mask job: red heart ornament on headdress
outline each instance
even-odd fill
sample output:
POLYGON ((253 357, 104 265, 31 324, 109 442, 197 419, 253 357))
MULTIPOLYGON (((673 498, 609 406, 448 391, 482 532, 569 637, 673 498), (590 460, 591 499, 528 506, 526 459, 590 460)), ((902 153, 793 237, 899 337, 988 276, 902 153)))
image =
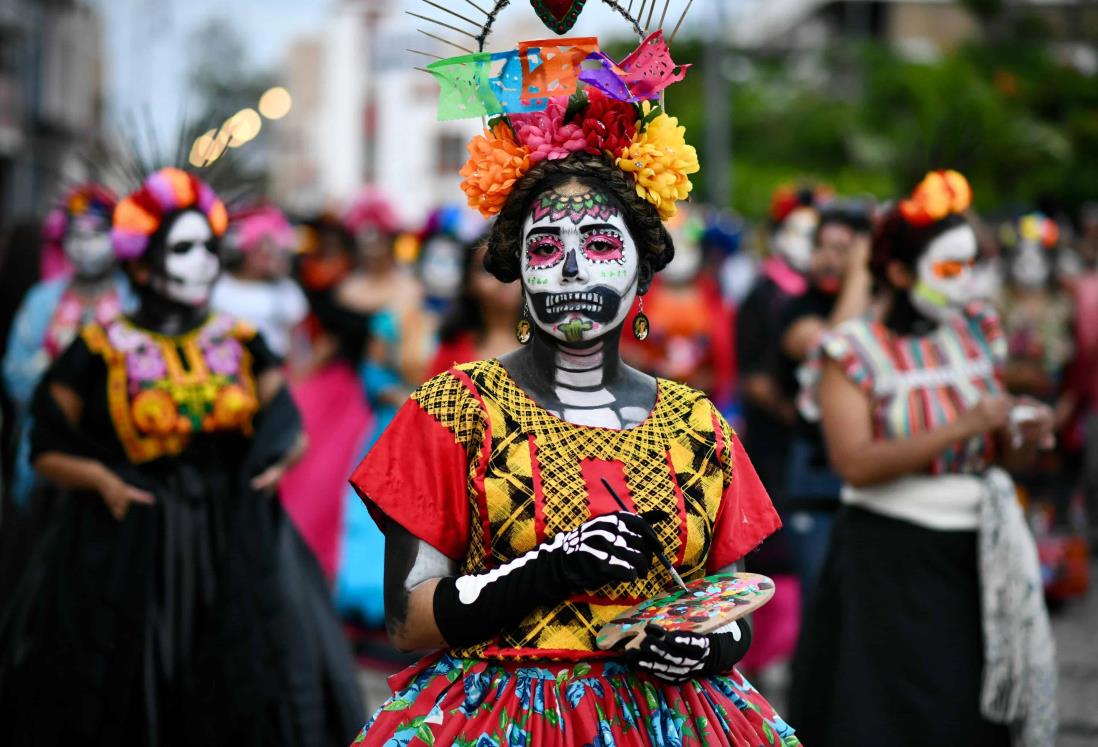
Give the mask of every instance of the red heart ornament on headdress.
POLYGON ((539 17, 548 28, 559 35, 566 34, 576 22, 587 0, 531 0, 532 5, 539 17))

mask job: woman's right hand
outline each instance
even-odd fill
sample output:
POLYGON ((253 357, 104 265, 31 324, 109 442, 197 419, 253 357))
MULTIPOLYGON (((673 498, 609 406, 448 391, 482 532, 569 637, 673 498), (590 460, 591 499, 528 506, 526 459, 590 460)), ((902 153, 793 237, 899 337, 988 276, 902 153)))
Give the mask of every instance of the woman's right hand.
POLYGON ((660 543, 648 522, 640 516, 630 512, 621 511, 591 519, 570 532, 562 532, 544 546, 557 561, 560 574, 566 585, 576 591, 589 591, 608 583, 632 581, 647 574, 653 554, 659 550, 660 543))
POLYGON ((156 501, 153 494, 130 485, 125 482, 113 472, 105 468, 98 490, 109 511, 116 520, 121 521, 126 515, 131 504, 151 505, 156 501))
POLYGON ((1009 424, 1010 414, 1015 404, 1013 397, 997 395, 986 395, 974 406, 963 414, 962 418, 970 437, 986 433, 1002 430, 1009 424))

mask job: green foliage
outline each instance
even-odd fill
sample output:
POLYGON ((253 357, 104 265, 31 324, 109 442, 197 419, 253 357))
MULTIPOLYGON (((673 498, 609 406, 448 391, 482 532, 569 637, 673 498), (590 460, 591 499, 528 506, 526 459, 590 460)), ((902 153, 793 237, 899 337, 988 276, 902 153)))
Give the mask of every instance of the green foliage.
MULTIPOLYGON (((913 186, 927 169, 949 167, 963 171, 973 183, 978 209, 1009 204, 1029 204, 1046 195, 1070 208, 1098 196, 1098 170, 1078 166, 1098 162, 1098 79, 1056 62, 1046 46, 1014 38, 1008 41, 964 46, 930 61, 907 59, 882 44, 844 42, 811 58, 770 59, 733 56, 731 68, 744 72, 728 83, 732 105, 733 207, 752 218, 765 215, 773 189, 786 182, 821 181, 846 194, 871 193, 887 199, 913 186)), ((698 146, 703 170, 695 181, 698 197, 705 198, 704 169, 718 167, 703 152, 704 104, 702 76, 694 72, 670 94, 669 108, 687 127, 691 142, 698 146)), ((700 48, 685 44, 675 52, 683 63, 701 58, 700 48)))

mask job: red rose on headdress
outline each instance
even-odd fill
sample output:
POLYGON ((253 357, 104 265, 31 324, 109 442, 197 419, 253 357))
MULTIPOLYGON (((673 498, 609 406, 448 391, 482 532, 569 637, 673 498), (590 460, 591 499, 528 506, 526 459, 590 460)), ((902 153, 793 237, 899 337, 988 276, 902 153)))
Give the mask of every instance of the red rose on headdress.
POLYGON ((606 151, 616 158, 631 143, 636 131, 637 113, 633 104, 613 99, 593 87, 589 87, 585 91, 590 102, 579 117, 580 126, 587 144, 589 152, 600 154, 606 151))

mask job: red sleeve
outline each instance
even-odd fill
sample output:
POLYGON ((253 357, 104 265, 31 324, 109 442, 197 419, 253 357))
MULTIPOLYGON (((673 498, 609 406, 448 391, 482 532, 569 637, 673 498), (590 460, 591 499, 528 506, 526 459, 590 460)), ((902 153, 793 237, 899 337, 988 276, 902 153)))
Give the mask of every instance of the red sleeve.
MULTIPOLYGON (((366 457, 353 472, 350 481, 382 532, 389 521, 394 521, 412 534, 430 544, 451 559, 460 560, 464 555, 468 544, 470 519, 467 486, 469 451, 452 430, 429 411, 435 399, 420 400, 414 395, 402 407, 366 457)), ((443 374, 424 385, 418 394, 438 380, 449 379, 444 388, 454 391, 456 397, 472 397, 451 374, 443 374)), ((450 406, 446 411, 450 416, 470 409, 450 406)), ((461 431, 467 434, 476 431, 465 426, 461 431)))
POLYGON ((781 522, 766 491, 739 440, 718 413, 714 415, 719 421, 715 430, 718 446, 731 469, 731 478, 725 490, 715 523, 712 544, 707 562, 707 572, 715 572, 739 560, 747 553, 758 547, 763 540, 781 527, 781 522))

